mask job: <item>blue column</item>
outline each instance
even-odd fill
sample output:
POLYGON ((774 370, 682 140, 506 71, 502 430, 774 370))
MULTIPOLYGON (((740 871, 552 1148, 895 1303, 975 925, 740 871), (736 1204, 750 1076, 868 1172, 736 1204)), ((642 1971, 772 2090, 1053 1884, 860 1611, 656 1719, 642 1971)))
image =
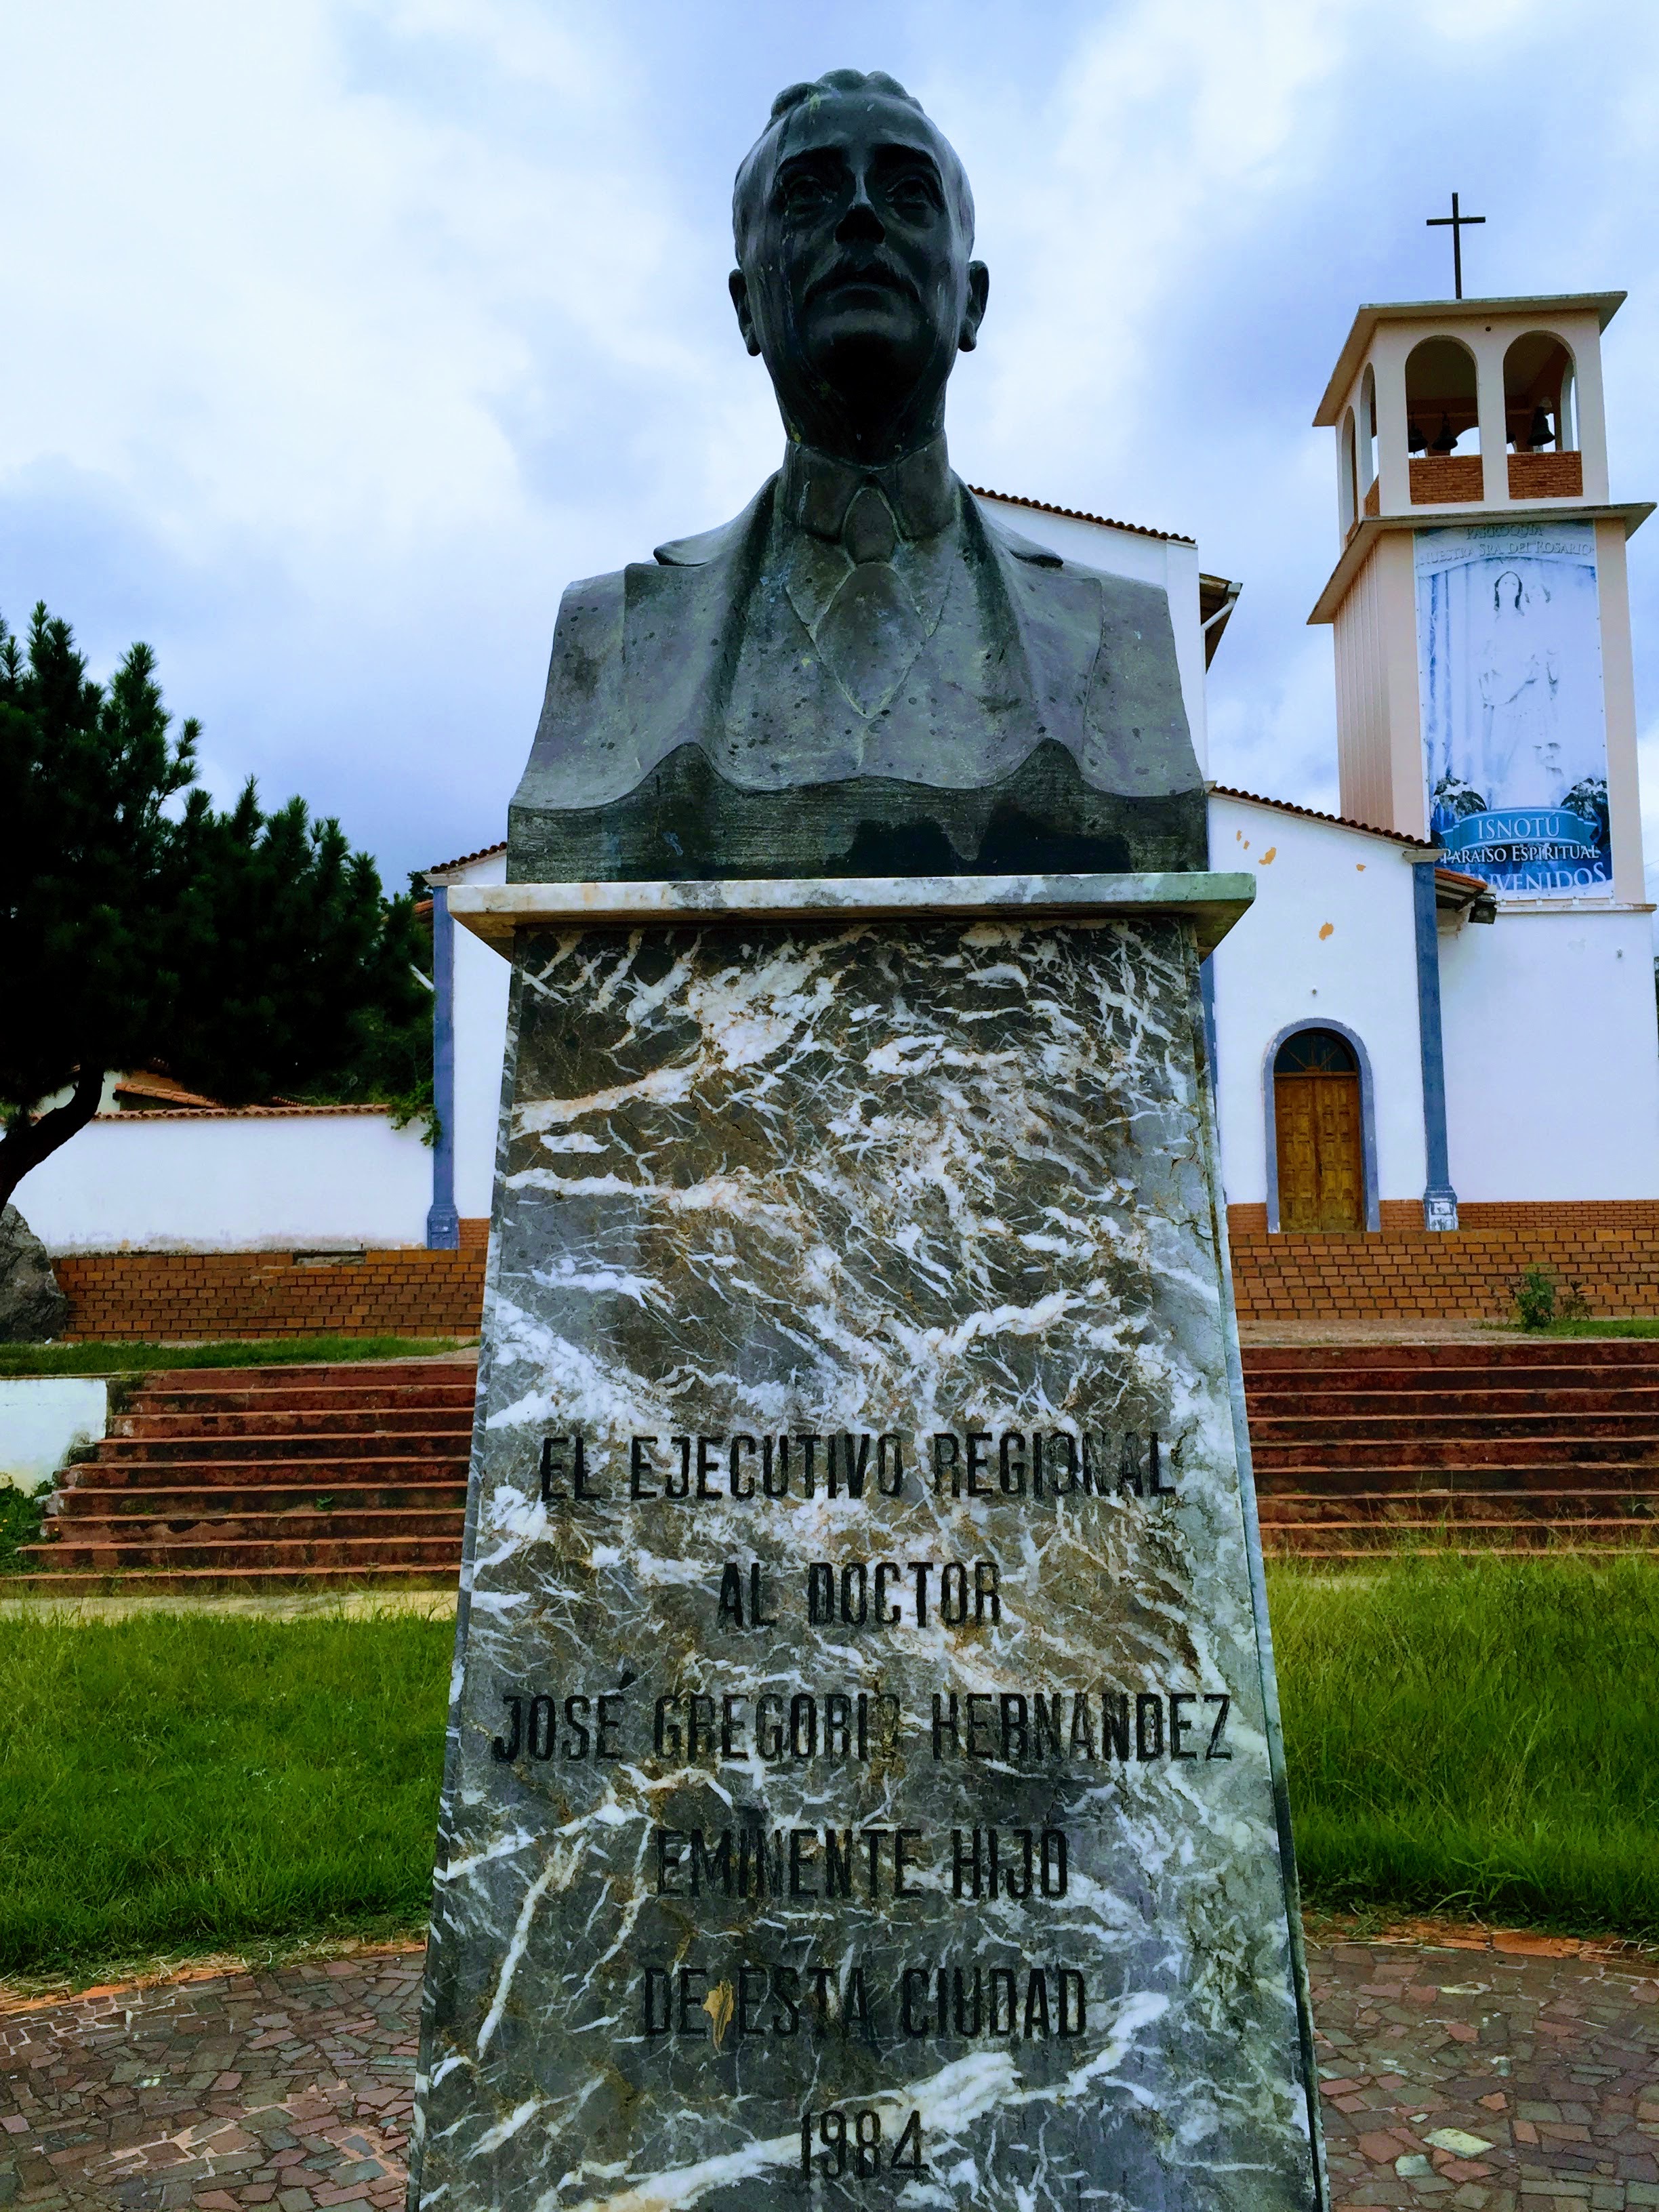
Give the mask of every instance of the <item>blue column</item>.
POLYGON ((1200 964, 1201 1002, 1207 1069, 1212 1099, 1216 1098, 1218 1077, 1217 1043, 1216 1005, 1212 959, 1206 957, 1200 964))
POLYGON ((447 904, 447 885, 432 885, 434 972, 433 1050, 434 1107, 436 1127, 433 1153, 432 1202, 427 1218, 426 1243, 428 1249, 458 1249, 459 1223, 454 1193, 454 1049, 453 1011, 454 927, 447 904))
POLYGON ((1426 1182, 1424 1197, 1425 1227, 1431 1231, 1455 1231, 1458 1226, 1456 1194, 1449 1180, 1439 962, 1434 864, 1413 863, 1422 1094, 1425 1143, 1426 1182))

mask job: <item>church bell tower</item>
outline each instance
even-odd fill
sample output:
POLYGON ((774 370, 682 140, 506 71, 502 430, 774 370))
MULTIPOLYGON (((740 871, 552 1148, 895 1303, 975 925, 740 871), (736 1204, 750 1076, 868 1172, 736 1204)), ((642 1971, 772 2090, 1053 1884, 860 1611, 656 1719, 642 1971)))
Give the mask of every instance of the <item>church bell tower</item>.
POLYGON ((1500 905, 1634 905, 1644 899, 1625 541, 1653 507, 1610 500, 1600 338, 1626 295, 1605 294, 1369 305, 1358 309, 1314 420, 1334 432, 1340 546, 1337 562, 1309 620, 1334 629, 1341 811, 1350 817, 1435 841, 1446 866, 1485 881, 1500 905))
POLYGON ((1310 619, 1334 628, 1341 807, 1347 817, 1425 842, 1412 849, 1427 1229, 1456 1231, 1460 1200, 1617 1198, 1652 1188, 1656 1113, 1651 949, 1644 877, 1626 545, 1653 507, 1610 499, 1600 343, 1624 293, 1364 305, 1357 313, 1314 420, 1334 433, 1339 536, 1337 561, 1310 619))

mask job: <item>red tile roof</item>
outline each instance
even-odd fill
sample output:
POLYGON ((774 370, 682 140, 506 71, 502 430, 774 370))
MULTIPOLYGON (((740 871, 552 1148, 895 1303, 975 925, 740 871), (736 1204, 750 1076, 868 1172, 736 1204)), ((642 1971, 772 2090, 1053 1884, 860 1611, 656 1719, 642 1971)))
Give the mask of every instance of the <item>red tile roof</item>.
POLYGON ((1196 541, 1185 535, 1128 523, 1081 510, 1077 510, 1018 495, 1012 495, 976 485, 968 487, 976 497, 991 499, 1040 512, 1115 529, 1169 543, 1194 545, 1196 541))
POLYGON ((321 1103, 300 1105, 253 1105, 238 1109, 225 1107, 161 1109, 136 1112, 100 1113, 94 1120, 119 1122, 132 1126, 163 1120, 198 1120, 386 1115, 392 1109, 386 1103, 321 1103))
POLYGON ((1237 799, 1306 818, 1340 826, 1383 838, 1426 853, 1438 849, 1430 842, 1403 833, 1283 800, 1213 782, 1206 787, 1211 794, 1237 799))
POLYGON ((204 1094, 195 1092, 169 1076, 150 1069, 118 1075, 113 1085, 113 1096, 118 1099, 138 1099, 178 1108, 216 1109, 221 1103, 204 1094))
POLYGON ((507 848, 506 841, 501 841, 477 851, 435 864, 421 872, 428 882, 434 875, 440 875, 477 860, 506 852, 507 848))

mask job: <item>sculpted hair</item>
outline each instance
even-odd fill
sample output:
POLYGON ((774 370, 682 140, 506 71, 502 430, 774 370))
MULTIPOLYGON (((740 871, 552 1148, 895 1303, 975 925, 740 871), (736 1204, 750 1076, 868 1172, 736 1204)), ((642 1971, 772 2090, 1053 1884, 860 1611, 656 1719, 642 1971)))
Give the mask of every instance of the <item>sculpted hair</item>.
POLYGON ((926 121, 939 151, 945 187, 951 194, 969 246, 975 234, 975 207, 968 179, 959 157, 915 96, 889 74, 841 69, 829 71, 816 81, 798 82, 785 88, 774 99, 768 123, 738 169, 733 187, 732 221, 735 251, 741 263, 746 234, 757 211, 775 157, 777 140, 790 117, 799 108, 840 96, 861 94, 879 96, 907 105, 926 121))

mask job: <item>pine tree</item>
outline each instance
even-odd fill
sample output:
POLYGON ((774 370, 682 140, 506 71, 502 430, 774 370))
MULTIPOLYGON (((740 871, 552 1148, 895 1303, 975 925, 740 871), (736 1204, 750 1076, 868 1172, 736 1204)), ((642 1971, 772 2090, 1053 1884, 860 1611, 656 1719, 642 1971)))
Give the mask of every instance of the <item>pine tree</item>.
POLYGON ((337 820, 312 821, 300 799, 266 816, 251 781, 231 811, 219 814, 195 781, 198 724, 187 720, 173 738, 149 647, 135 644, 106 688, 90 680, 69 627, 39 605, 25 652, 0 621, 0 818, 8 824, 10 858, 0 911, 0 1205, 26 1173, 82 1128, 97 1109, 106 1072, 161 1064, 179 1081, 234 1104, 283 1095, 394 1103, 406 1115, 429 1104, 429 997, 415 971, 425 953, 412 896, 387 899, 371 858, 351 851, 337 820))

